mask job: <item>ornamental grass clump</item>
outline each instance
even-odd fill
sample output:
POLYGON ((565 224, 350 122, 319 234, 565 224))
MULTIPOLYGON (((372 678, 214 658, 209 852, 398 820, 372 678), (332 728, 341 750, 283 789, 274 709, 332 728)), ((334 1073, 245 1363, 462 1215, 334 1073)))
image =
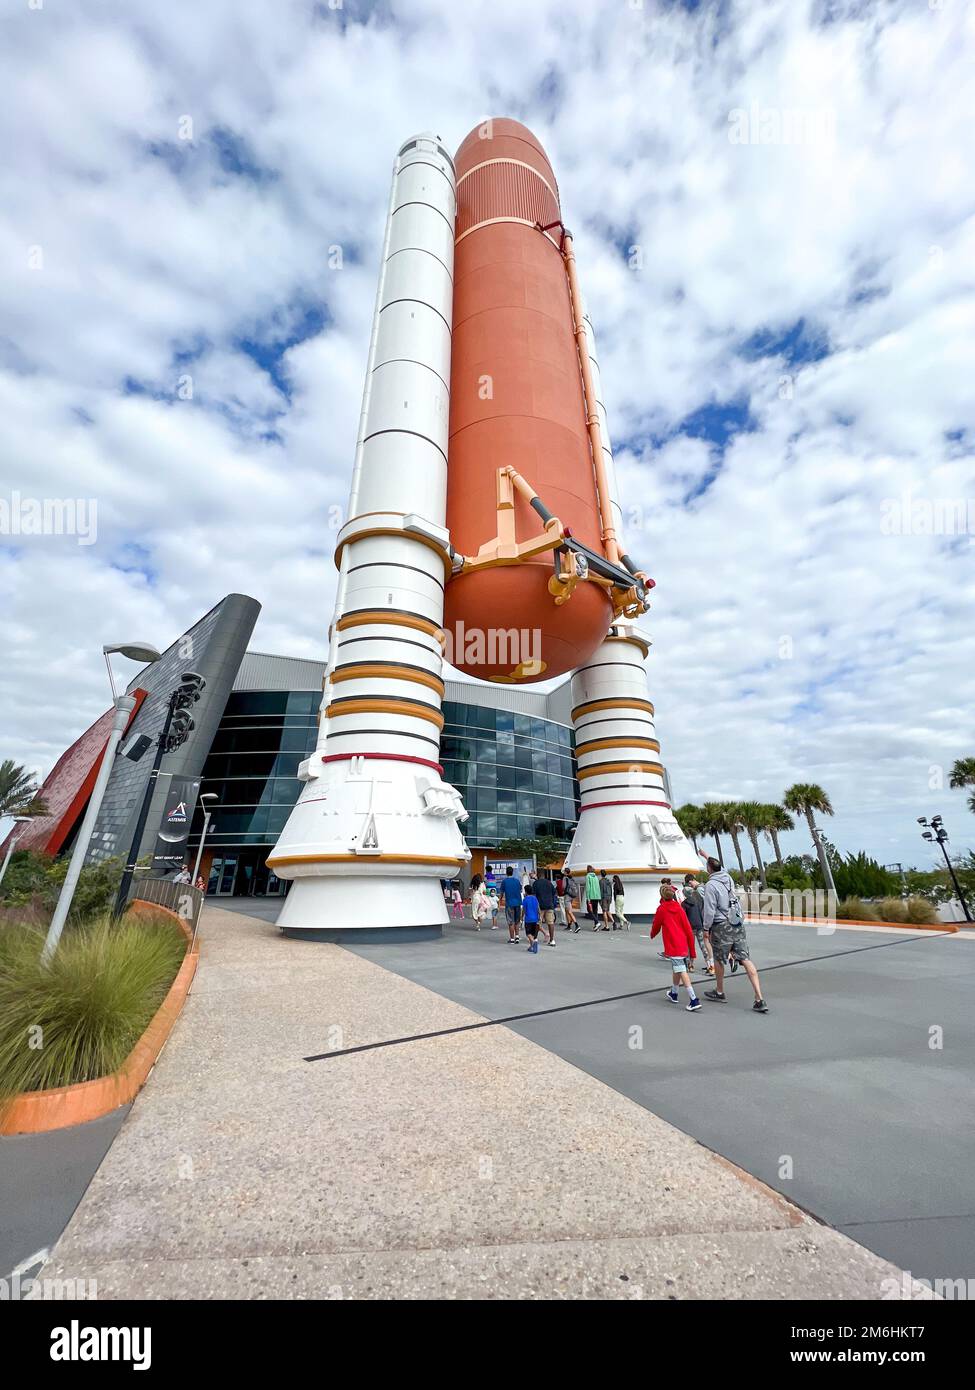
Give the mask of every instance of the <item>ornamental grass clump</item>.
POLYGON ((936 909, 929 901, 920 897, 910 897, 906 904, 906 921, 911 924, 932 925, 939 923, 940 919, 936 909))
POLYGON ((7 926, 0 930, 0 1097, 98 1079, 119 1069, 162 1003, 181 964, 187 941, 177 926, 125 919, 114 925, 107 916, 64 933, 50 966, 40 963, 44 934, 29 926, 7 926))
POLYGON ((878 913, 872 904, 868 904, 856 897, 849 897, 840 903, 836 910, 836 916, 838 920, 860 921, 873 921, 878 920, 878 913))

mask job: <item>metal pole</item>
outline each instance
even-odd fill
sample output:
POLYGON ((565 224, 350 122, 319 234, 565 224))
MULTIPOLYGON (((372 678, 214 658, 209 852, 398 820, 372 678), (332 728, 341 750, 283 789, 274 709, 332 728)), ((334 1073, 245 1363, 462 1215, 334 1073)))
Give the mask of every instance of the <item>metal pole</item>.
POLYGON ((836 896, 836 887, 828 857, 823 841, 822 830, 814 825, 814 834, 818 851, 828 890, 836 896))
POLYGON ((2 883, 12 854, 23 832, 12 834, 4 859, 2 867, 0 867, 0 883, 2 883))
POLYGON ((48 964, 56 950, 70 907, 113 767, 118 745, 135 705, 134 696, 123 695, 117 698, 112 727, 86 813, 77 837, 68 869, 50 925, 41 957, 43 963, 48 964))
POLYGON ((940 833, 937 838, 945 859, 946 865, 957 895, 962 906, 965 918, 969 922, 973 921, 968 905, 957 878, 945 846, 945 841, 948 837, 942 838, 940 833))
POLYGON ((204 823, 192 876, 191 883, 195 886, 199 868, 201 862, 204 845, 211 817, 210 811, 205 808, 204 813, 204 823))
POLYGON ((169 699, 166 720, 157 742, 157 749, 140 810, 138 819, 112 914, 113 921, 118 921, 124 912, 150 807, 153 792, 157 783, 160 765, 165 751, 174 711, 177 691, 173 691, 169 699))

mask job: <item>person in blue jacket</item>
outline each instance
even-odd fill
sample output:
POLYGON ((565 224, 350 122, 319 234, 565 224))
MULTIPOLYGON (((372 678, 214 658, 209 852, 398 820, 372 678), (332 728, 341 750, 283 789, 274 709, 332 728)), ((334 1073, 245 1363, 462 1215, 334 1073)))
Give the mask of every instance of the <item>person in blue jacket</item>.
POLYGON ((513 866, 508 865, 506 877, 502 880, 500 896, 504 904, 509 932, 509 944, 516 944, 519 940, 522 911, 522 887, 519 879, 515 876, 513 866))

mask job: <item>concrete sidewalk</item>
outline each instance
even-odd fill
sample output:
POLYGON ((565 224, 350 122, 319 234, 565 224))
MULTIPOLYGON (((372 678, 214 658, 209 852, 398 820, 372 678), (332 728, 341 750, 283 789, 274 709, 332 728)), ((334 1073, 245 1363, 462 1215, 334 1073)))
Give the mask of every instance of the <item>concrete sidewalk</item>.
POLYGON ((495 1026, 308 1062, 308 1055, 477 1023, 479 1015, 340 947, 287 940, 261 919, 206 909, 200 968, 183 1016, 42 1275, 98 1281, 98 1298, 878 1298, 901 1272, 848 1238, 809 1219, 786 1200, 604 1083, 505 1027, 495 1026))

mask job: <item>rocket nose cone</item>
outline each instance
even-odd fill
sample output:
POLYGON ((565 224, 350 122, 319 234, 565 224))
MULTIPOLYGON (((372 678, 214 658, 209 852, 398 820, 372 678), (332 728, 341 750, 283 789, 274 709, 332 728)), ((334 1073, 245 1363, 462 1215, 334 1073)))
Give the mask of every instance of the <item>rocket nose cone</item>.
POLYGON ((537 170, 554 186, 555 182, 551 164, 542 145, 536 136, 522 123, 507 117, 491 117, 474 127, 460 144, 455 159, 458 178, 473 167, 487 160, 501 158, 514 158, 537 170))

